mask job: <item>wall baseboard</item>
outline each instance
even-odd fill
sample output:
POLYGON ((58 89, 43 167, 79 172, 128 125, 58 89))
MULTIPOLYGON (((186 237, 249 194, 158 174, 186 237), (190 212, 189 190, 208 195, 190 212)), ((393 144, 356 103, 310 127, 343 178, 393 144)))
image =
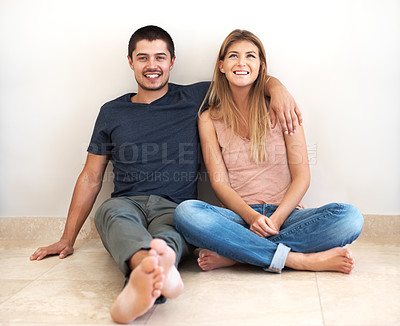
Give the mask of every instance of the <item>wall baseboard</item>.
POLYGON ((389 237, 391 238, 396 237, 400 237, 400 215, 363 215, 364 219, 364 223, 363 230, 361 236, 364 237, 389 237))
MULTIPOLYGON (((0 239, 16 240, 20 239, 27 240, 38 240, 55 241, 59 240, 63 232, 66 220, 66 218, 56 217, 0 217, 0 239)), ((87 239, 99 237, 94 222, 94 218, 88 218, 79 232, 78 239, 87 239)))

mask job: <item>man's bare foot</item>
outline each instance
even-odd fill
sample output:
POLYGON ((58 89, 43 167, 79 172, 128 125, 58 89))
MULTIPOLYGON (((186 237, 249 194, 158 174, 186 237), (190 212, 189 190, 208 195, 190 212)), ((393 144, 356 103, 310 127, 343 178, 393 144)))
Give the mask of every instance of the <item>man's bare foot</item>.
POLYGON ((235 260, 221 256, 215 252, 212 251, 207 249, 201 249, 199 253, 198 264, 200 268, 204 271, 207 271, 219 268, 231 266, 235 265, 237 262, 235 260))
POLYGON ((325 251, 321 252, 304 254, 302 253, 290 252, 288 256, 286 261, 285 266, 298 270, 323 271, 335 271, 344 273, 349 274, 353 269, 355 265, 355 262, 349 249, 338 247, 325 251))
POLYGON ((164 281, 163 268, 159 264, 157 258, 149 256, 143 259, 141 263, 131 272, 128 283, 118 296, 111 309, 111 316, 114 321, 118 323, 128 323, 147 312, 154 304, 155 300, 161 295, 161 290, 164 281))
POLYGON ((161 291, 162 295, 168 298, 174 298, 181 294, 184 287, 183 282, 179 273, 177 269, 174 264, 176 260, 176 254, 173 249, 168 246, 164 240, 160 239, 153 239, 150 244, 151 248, 149 252, 149 256, 157 257, 160 265, 163 269, 164 278, 163 285, 161 291))

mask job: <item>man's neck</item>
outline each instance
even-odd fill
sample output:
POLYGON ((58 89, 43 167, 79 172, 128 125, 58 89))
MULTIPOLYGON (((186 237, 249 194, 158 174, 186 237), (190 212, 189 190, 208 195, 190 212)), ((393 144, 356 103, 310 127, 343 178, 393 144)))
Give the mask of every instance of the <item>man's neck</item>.
POLYGON ((149 104, 157 100, 162 97, 167 93, 168 89, 168 83, 167 85, 161 89, 159 90, 146 90, 142 89, 139 85, 138 92, 138 93, 131 97, 131 101, 134 103, 138 103, 149 104))

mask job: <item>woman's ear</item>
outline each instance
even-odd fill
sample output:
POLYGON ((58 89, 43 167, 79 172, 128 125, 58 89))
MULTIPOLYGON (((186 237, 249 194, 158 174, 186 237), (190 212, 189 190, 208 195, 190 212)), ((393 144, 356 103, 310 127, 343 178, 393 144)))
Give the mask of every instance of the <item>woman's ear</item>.
POLYGON ((260 67, 259 71, 258 76, 264 76, 262 75, 266 76, 266 64, 263 62, 260 63, 260 67))
POLYGON ((267 65, 263 62, 261 62, 260 71, 263 72, 265 70, 266 66, 267 65))
POLYGON ((224 64, 223 60, 220 60, 218 64, 219 68, 220 71, 222 71, 220 72, 224 74, 225 73, 223 67, 223 62, 224 64))

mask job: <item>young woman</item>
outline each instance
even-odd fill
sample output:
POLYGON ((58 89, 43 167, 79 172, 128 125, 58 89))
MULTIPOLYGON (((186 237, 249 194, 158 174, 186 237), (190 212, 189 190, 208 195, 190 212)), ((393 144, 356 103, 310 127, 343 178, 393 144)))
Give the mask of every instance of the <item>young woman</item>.
POLYGON ((301 201, 309 186, 310 177, 305 139, 303 127, 299 126, 293 135, 284 134, 278 123, 273 130, 270 126, 268 108, 263 86, 267 83, 266 55, 261 41, 252 33, 242 30, 235 30, 227 36, 221 47, 208 94, 208 109, 201 114, 198 122, 204 161, 215 193, 225 208, 218 207, 196 200, 185 201, 176 208, 174 219, 176 228, 189 243, 201 248, 198 261, 200 268, 206 270, 233 265, 239 262, 259 266, 269 271, 279 272, 286 266, 298 270, 351 272, 354 267, 354 260, 349 250, 343 247, 356 239, 362 231, 363 219, 358 209, 351 205, 334 203, 318 208, 306 208, 301 201))

